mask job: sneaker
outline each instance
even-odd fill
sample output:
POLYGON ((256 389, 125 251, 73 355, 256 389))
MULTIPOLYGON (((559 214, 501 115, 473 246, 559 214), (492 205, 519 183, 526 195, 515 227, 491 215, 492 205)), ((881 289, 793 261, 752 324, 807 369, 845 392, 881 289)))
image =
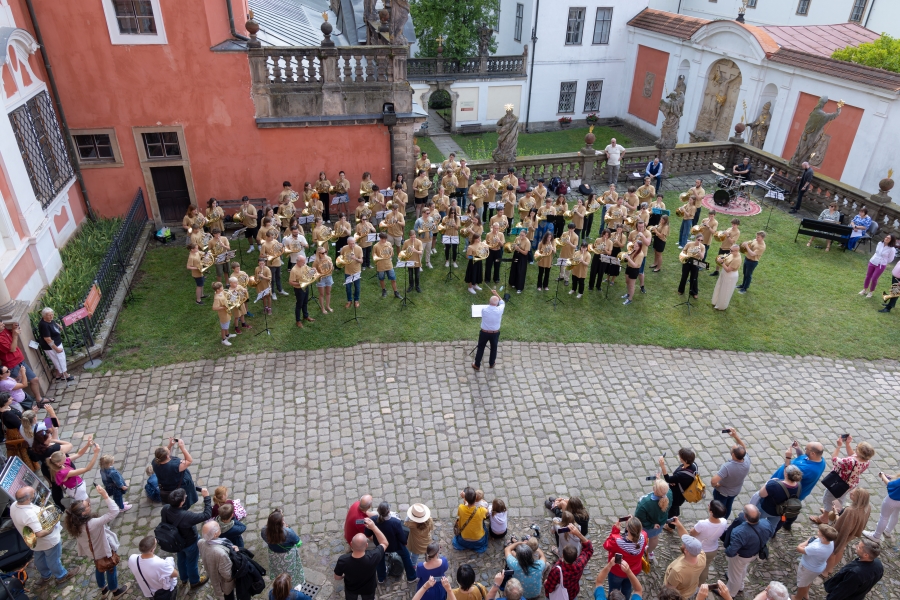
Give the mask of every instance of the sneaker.
POLYGON ((381 297, 384 298, 387 296, 387 291, 386 289, 382 289, 382 292, 381 297))
POLYGON ((640 293, 645 294, 646 294, 646 291, 644 286, 640 286, 640 293))
POLYGON ((858 295, 863 296, 866 294, 866 289, 862 289, 858 294, 858 295))
POLYGON ((552 510, 552 508, 553 502, 557 499, 554 497, 549 497, 547 498, 549 499, 545 500, 544 505, 547 510, 552 510))
POLYGON ((253 252, 254 248, 252 245, 248 248, 247 252, 248 254, 253 252))
POLYGON ((433 269, 433 265, 429 262, 428 264, 427 262, 427 265, 429 269, 433 269))
POLYGON ((230 341, 228 339, 224 339, 221 343, 226 346, 230 346, 232 345, 230 341))
POLYGON ((627 293, 621 296, 619 297, 623 299, 624 299, 628 298, 628 294, 627 293))
POLYGON ((82 567, 74 567, 69 569, 67 573, 64 577, 55 580, 55 584, 60 585, 68 581, 73 578, 80 573, 82 567))
POLYGON ((482 288, 480 286, 476 285, 473 287, 478 291, 482 291, 482 288))
POLYGON ((279 294, 286 296, 289 295, 287 291, 282 290, 278 292, 280 293, 279 294))
POLYGON ((714 277, 718 277, 719 276, 719 272, 717 271, 715 271, 711 273, 710 272, 710 276, 714 277))
POLYGON ((64 379, 67 380, 65 381, 70 382, 75 381, 75 376, 70 375, 64 379))
POLYGON ((415 286, 415 291, 418 293, 422 293, 421 290, 422 289, 418 286, 415 286))
POLYGON ((123 503, 123 505, 122 512, 127 511, 132 508, 132 505, 128 503, 123 503))
POLYGON ((742 288, 740 288, 736 291, 741 294, 746 294, 747 292, 748 291, 742 288))
POLYGON ((445 267, 449 267, 450 265, 449 261, 445 261, 445 267))
POLYGON ((574 290, 571 290, 567 293, 571 295, 572 294, 574 294, 574 290))
POLYGON ((277 294, 270 294, 272 300, 277 301, 278 299, 277 294))
POLYGON ((628 305, 632 303, 633 302, 629 299, 626 299, 623 303, 623 305, 628 305))
POLYGON ((453 262, 453 267, 455 268, 459 268, 457 263, 455 262, 453 262))
POLYGON ((251 318, 255 317, 254 316, 254 314, 249 312, 247 312, 245 316, 251 318))
POLYGON ((875 541, 880 541, 879 537, 876 536, 874 531, 864 530, 861 534, 866 537, 875 541))
POLYGON ((399 292, 395 291, 393 293, 395 298, 400 299, 402 299, 403 298, 399 292))
POLYGON ((473 295, 477 294, 476 290, 473 288, 468 288, 469 293, 473 294, 473 295))
POLYGON ((119 598, 126 594, 131 589, 132 585, 130 582, 123 587, 119 587, 119 589, 112 592, 111 597, 114 598, 119 598))
POLYGON ((655 560, 655 555, 652 551, 648 553, 648 560, 652 562, 655 560))
POLYGON ((522 290, 517 290, 517 294, 521 294, 522 292, 522 290))
POLYGON ((865 297, 868 299, 873 297, 873 293, 872 292, 868 292, 865 297))
POLYGON ((208 576, 204 575, 203 574, 198 582, 194 584, 190 584, 190 588, 193 590, 203 586, 204 585, 208 582, 208 576))
POLYGON ((580 293, 578 294, 577 294, 576 298, 580 298, 578 299, 582 298, 583 295, 580 293))
POLYGON ((236 334, 230 334, 226 337, 228 338, 232 338, 236 337, 236 334))

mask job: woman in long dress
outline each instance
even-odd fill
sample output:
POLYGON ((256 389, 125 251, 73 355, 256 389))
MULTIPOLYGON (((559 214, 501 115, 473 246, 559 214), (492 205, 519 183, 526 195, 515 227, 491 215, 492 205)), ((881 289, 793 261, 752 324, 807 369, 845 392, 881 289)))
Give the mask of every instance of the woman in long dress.
POLYGON ((713 293, 712 300, 713 307, 717 310, 723 311, 727 309, 736 287, 739 274, 738 274, 742 261, 738 245, 732 245, 730 254, 722 255, 722 261, 721 265, 723 270, 722 274, 718 279, 713 293))
POLYGON ((301 583, 305 582, 305 575, 299 553, 298 546, 301 542, 299 536, 289 527, 284 524, 284 517, 281 509, 276 509, 269 515, 266 526, 261 530, 261 537, 268 547, 269 569, 269 574, 273 579, 284 572, 290 574, 293 582, 301 583))

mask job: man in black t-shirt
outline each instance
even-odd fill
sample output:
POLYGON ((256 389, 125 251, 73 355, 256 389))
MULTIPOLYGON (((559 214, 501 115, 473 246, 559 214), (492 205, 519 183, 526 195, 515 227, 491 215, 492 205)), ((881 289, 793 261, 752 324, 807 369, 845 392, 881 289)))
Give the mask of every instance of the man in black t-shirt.
POLYGON ((388 544, 387 539, 370 518, 364 518, 366 528, 372 531, 378 543, 374 549, 367 550, 368 540, 364 534, 358 533, 352 539, 350 545, 352 551, 338 558, 334 571, 335 580, 344 580, 346 600, 356 600, 361 596, 363 600, 374 600, 377 586, 376 566, 383 560, 388 544))

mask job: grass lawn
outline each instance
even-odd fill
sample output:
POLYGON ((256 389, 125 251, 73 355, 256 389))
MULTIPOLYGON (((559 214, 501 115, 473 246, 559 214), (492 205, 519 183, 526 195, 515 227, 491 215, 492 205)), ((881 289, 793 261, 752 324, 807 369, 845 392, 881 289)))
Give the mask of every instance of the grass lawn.
MULTIPOLYGON (((521 133, 518 138, 517 155, 524 156, 578 152, 584 145, 584 139, 588 131, 587 127, 529 134, 521 133)), ((497 143, 497 133, 490 132, 476 135, 453 135, 452 137, 472 160, 489 159, 497 143)), ((618 143, 627 146, 631 144, 631 140, 619 131, 606 127, 598 126, 593 129, 597 139, 595 147, 604 148, 611 137, 616 137, 618 143)))
MULTIPOLYGON (((513 294, 503 322, 503 339, 539 342, 636 344, 705 349, 871 359, 900 359, 900 349, 885 330, 898 316, 878 313, 881 291, 890 285, 886 274, 879 284, 878 300, 858 297, 869 254, 807 249, 805 237, 793 243, 798 221, 776 209, 769 228, 768 249, 754 275, 750 294, 735 294, 726 313, 714 311, 709 304, 716 279, 700 273, 700 299, 689 317, 685 307, 673 307, 684 299, 675 293, 682 266, 678 263, 677 232, 680 221, 673 213, 672 232, 661 273, 646 272, 646 294, 637 293, 634 303, 624 307, 619 296, 625 292, 624 272, 610 291, 608 300, 596 291, 577 299, 560 286, 563 303, 554 310, 546 301, 553 293, 535 291, 537 266, 528 266, 528 286, 521 295, 513 294)), ((309 309, 316 322, 301 330, 294 327, 294 296, 280 296, 269 319, 272 335, 255 336, 265 324, 260 304, 251 306, 253 330, 235 338, 230 349, 219 344, 217 319, 211 308, 211 297, 202 308, 194 303, 194 285, 185 268, 186 251, 178 246, 152 247, 146 254, 135 293, 137 299, 122 311, 105 360, 109 369, 130 369, 239 354, 349 346, 362 342, 391 342, 476 340, 479 322, 470 316, 470 304, 488 302, 488 288, 472 297, 462 281, 465 263, 460 259, 459 279, 446 284, 442 247, 432 261, 436 268, 422 272, 422 294, 411 293, 415 305, 402 311, 393 296, 382 299, 374 271, 364 271, 360 310, 361 326, 343 323, 354 314, 345 308, 344 288, 335 285, 332 314, 322 315, 311 300, 309 309)), ((766 224, 767 211, 755 217, 742 219, 742 242, 766 224)), ((677 207, 676 193, 666 194, 670 209, 677 207)), ((257 255, 243 254, 247 267, 257 255)), ((341 271, 335 270, 336 284, 344 279, 341 271)), ((398 272, 398 287, 404 283, 404 274, 398 272)), ((508 263, 504 263, 502 278, 506 280, 508 263)), ((722 214, 721 224, 731 219, 722 214)))
MULTIPOLYGON (((446 158, 440 151, 429 136, 415 137, 415 143, 419 146, 421 150, 427 153, 430 161, 438 164, 442 163, 446 158)), ((416 157, 417 159, 421 157, 416 157)))

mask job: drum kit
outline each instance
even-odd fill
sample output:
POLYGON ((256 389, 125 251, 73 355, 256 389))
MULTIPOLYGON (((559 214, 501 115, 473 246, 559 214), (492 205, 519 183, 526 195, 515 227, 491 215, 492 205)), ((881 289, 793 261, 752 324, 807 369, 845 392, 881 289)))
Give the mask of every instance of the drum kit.
POLYGON ((726 174, 724 166, 716 162, 712 163, 714 168, 711 172, 716 176, 716 184, 718 188, 713 194, 713 201, 717 206, 726 207, 736 199, 748 199, 743 188, 750 188, 756 185, 755 182, 746 181, 741 178, 730 176, 726 174))

